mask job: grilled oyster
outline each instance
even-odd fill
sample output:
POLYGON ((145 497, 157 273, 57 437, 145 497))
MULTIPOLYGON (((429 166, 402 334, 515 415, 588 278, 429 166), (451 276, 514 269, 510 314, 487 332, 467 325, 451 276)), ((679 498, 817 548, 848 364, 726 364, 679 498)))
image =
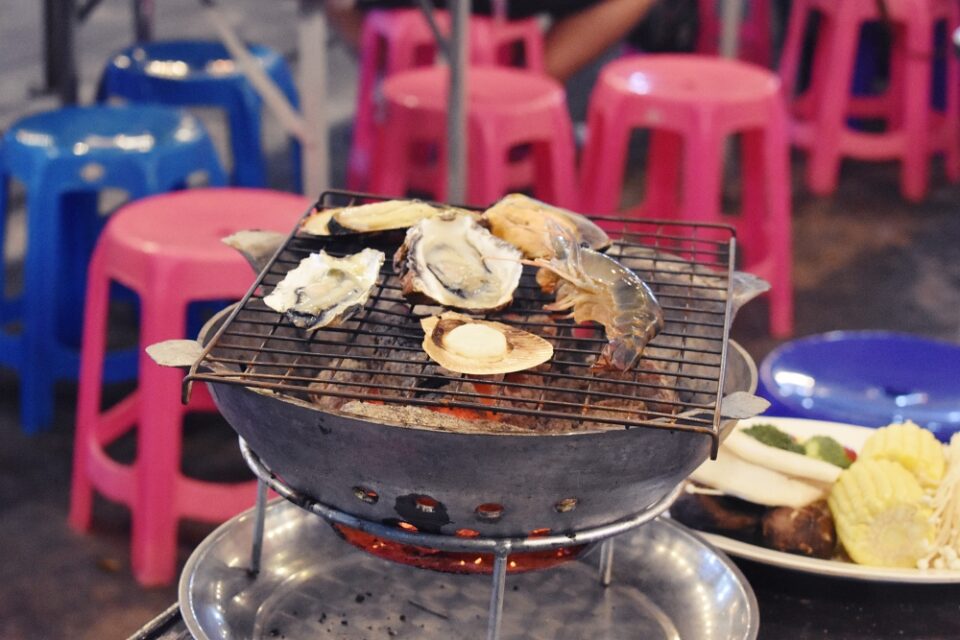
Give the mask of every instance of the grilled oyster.
POLYGON ((549 360, 553 354, 553 347, 548 341, 524 330, 501 323, 474 319, 454 312, 446 312, 438 316, 423 318, 420 323, 424 331, 423 349, 437 364, 451 371, 475 375, 489 375, 513 372, 533 368, 549 360))
POLYGON ((557 225, 579 244, 598 250, 604 249, 610 245, 611 240, 601 228, 582 215, 550 205, 522 194, 509 194, 485 211, 483 217, 494 235, 518 247, 528 259, 553 258, 552 230, 551 223, 557 225))
POLYGON ((358 253, 341 258, 333 257, 322 251, 308 255, 279 282, 271 293, 264 298, 264 303, 276 311, 283 313, 295 326, 311 331, 327 326, 336 325, 350 317, 365 304, 375 283, 385 256, 381 251, 367 248, 358 253))
POLYGON ((394 265, 401 280, 403 294, 417 302, 430 300, 441 305, 475 311, 488 311, 500 309, 510 304, 522 272, 521 253, 513 246, 497 238, 478 224, 470 213, 449 213, 422 220, 408 230, 403 244, 394 255, 394 265))
POLYGON ((360 205, 314 211, 303 222, 301 228, 305 233, 322 236, 372 232, 406 228, 425 218, 431 217, 445 210, 419 200, 389 200, 360 205))

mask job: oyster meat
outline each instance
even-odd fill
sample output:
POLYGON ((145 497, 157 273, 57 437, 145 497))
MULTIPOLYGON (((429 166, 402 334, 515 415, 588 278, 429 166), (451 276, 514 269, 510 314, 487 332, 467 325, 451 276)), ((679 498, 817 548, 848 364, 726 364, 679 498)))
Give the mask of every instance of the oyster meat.
POLYGON ((403 244, 394 256, 394 265, 400 278, 403 294, 415 302, 432 301, 440 305, 478 312, 497 310, 510 304, 522 274, 521 253, 516 247, 496 237, 477 223, 471 214, 447 212, 439 216, 422 220, 408 230, 403 244))
POLYGON ((553 354, 553 347, 549 342, 540 337, 521 329, 497 322, 479 320, 453 312, 446 312, 438 316, 423 318, 420 323, 424 331, 423 350, 440 366, 453 372, 477 375, 490 375, 515 372, 535 367, 549 360, 553 354))
POLYGON ((322 236, 373 232, 407 228, 421 220, 438 214, 446 209, 418 200, 390 200, 359 205, 313 211, 302 223, 301 230, 308 234, 322 236))
POLYGON ((376 281, 385 256, 381 251, 367 248, 358 253, 341 258, 333 257, 322 251, 308 255, 279 282, 271 293, 264 298, 264 303, 272 309, 284 314, 295 326, 311 331, 327 326, 335 326, 350 317, 365 304, 376 281))
POLYGON ((483 217, 494 235, 512 244, 521 250, 526 258, 533 259, 554 257, 552 237, 558 227, 578 244, 587 246, 595 250, 600 250, 610 246, 611 240, 601 228, 584 216, 573 212, 550 205, 522 194, 509 194, 484 212, 483 217))

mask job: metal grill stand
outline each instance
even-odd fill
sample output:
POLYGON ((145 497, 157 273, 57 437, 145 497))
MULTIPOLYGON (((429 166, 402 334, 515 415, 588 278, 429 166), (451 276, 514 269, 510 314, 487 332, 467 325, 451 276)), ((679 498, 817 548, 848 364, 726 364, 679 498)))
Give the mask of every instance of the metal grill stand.
POLYGON ((514 553, 544 551, 603 541, 600 552, 599 583, 605 587, 611 585, 612 575, 614 537, 640 526, 656 518, 672 504, 683 488, 679 485, 667 495, 640 513, 613 523, 560 535, 520 538, 498 538, 484 537, 466 538, 406 531, 376 522, 362 519, 326 505, 290 487, 270 471, 241 437, 238 444, 245 461, 258 478, 258 488, 250 564, 250 572, 254 577, 259 573, 264 535, 268 487, 283 498, 331 523, 353 528, 390 541, 448 552, 467 552, 492 553, 495 559, 493 567, 491 594, 488 615, 487 640, 499 640, 505 592, 505 582, 509 556, 514 553))

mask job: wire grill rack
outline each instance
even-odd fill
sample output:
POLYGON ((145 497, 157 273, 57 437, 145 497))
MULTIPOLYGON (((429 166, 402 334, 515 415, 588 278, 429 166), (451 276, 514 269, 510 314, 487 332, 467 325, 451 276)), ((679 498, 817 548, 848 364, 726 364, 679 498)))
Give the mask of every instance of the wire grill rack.
MULTIPOLYGON (((553 298, 542 293, 535 280, 535 269, 526 266, 511 307, 483 317, 516 326, 547 338, 554 346, 554 359, 532 371, 493 378, 454 374, 441 369, 423 351, 420 318, 439 312, 439 308, 411 305, 404 297, 390 259, 403 234, 314 237, 301 232, 299 223, 247 293, 210 340, 183 382, 185 399, 193 381, 241 385, 270 391, 315 403, 319 411, 338 411, 348 401, 422 408, 552 433, 580 429, 651 427, 703 432, 718 440, 719 410, 731 316, 731 278, 735 257, 734 229, 724 225, 592 216, 615 240, 606 253, 637 273, 656 294, 665 314, 665 326, 632 369, 624 374, 595 371, 590 367, 606 342, 602 325, 575 325, 573 320, 544 312, 542 306, 553 298), (375 288, 364 308, 339 326, 306 333, 266 306, 261 300, 303 258, 322 249, 335 256, 350 255, 366 246, 378 246, 388 255, 375 288)), ((357 192, 327 191, 314 206, 323 209, 385 199, 357 192)))

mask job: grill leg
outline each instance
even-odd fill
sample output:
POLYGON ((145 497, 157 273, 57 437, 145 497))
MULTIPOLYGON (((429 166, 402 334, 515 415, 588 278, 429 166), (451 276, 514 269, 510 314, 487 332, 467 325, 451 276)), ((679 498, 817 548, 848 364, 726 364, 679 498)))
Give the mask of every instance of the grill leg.
POLYGON ((262 551, 263 543, 265 520, 265 514, 267 498, 267 484, 262 480, 258 480, 254 529, 251 553, 250 573, 255 576, 259 573, 261 566, 262 551))
POLYGON ((488 622, 487 640, 499 640, 504 598, 506 573, 509 550, 498 550, 495 557, 492 580, 493 580, 488 622))
POLYGON ((608 587, 612 581, 612 572, 614 549, 614 538, 608 538, 601 543, 600 556, 599 577, 600 583, 603 587, 608 587))

